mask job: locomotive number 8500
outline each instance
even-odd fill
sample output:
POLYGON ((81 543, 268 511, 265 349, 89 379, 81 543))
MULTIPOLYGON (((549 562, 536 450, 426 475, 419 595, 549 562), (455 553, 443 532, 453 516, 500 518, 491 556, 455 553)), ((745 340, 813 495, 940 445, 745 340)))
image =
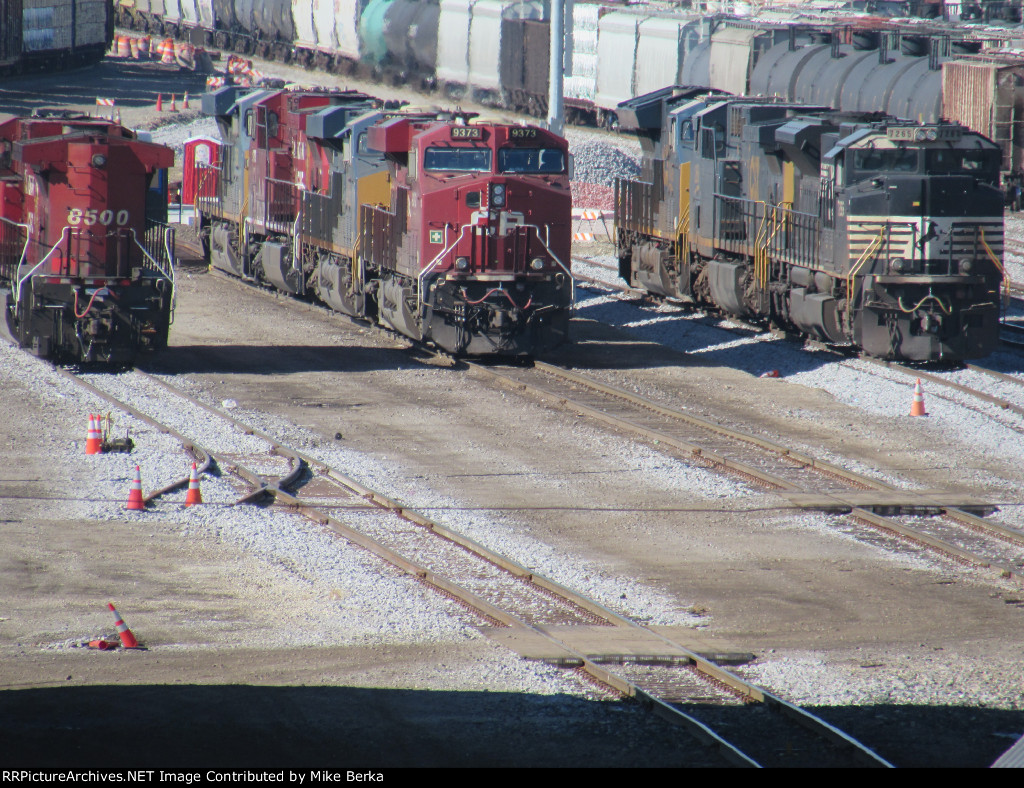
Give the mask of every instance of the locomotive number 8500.
POLYGON ((112 226, 116 222, 116 226, 127 226, 130 221, 130 212, 124 208, 116 212, 109 209, 101 211, 90 209, 72 208, 69 212, 67 223, 72 226, 83 224, 89 227, 98 223, 107 226, 112 226))

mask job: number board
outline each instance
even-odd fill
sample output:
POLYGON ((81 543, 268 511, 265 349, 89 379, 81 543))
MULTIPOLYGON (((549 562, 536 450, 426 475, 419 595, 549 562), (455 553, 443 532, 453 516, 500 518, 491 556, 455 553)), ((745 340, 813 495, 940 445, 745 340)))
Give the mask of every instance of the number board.
POLYGON ((538 130, 534 128, 514 127, 509 130, 509 137, 512 139, 532 139, 538 137, 538 130))
POLYGON ((960 139, 962 135, 960 128, 955 126, 937 126, 919 127, 891 127, 886 130, 888 139, 895 141, 955 141, 960 139))
POLYGON ((451 129, 451 139, 465 139, 476 140, 483 139, 483 128, 478 126, 453 126, 451 129))

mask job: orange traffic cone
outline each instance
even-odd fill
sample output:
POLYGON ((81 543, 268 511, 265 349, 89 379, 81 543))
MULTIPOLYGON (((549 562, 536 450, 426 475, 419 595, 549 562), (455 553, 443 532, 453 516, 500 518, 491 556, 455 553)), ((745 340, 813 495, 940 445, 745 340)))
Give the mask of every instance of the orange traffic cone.
POLYGON ((131 485, 129 497, 126 505, 126 509, 131 510, 145 510, 145 504, 142 494, 140 471, 139 466, 136 466, 134 479, 131 485))
POLYGON ((184 92, 182 108, 186 110, 189 109, 189 96, 188 92, 184 92))
POLYGON ((109 610, 114 613, 115 619, 115 625, 124 648, 129 649, 140 648, 139 644, 132 632, 124 622, 112 603, 108 603, 109 610))
POLYGON ((197 468, 196 463, 192 463, 187 494, 184 505, 187 507, 198 504, 202 504, 202 500, 197 473, 197 468))
POLYGON ((156 111, 159 112, 163 111, 163 105, 162 94, 158 94, 158 97, 156 103, 156 111))
POLYGON ((90 414, 89 421, 89 425, 85 450, 85 454, 90 455, 102 453, 102 440, 97 416, 90 414))
POLYGON ((175 94, 172 94, 171 102, 170 107, 170 111, 174 112, 178 110, 176 110, 175 98, 175 94))
POLYGON ((925 408, 923 395, 921 387, 921 380, 917 378, 915 386, 910 416, 926 416, 927 415, 925 408))
POLYGON ((168 38, 163 41, 161 50, 160 48, 161 63, 166 64, 175 64, 175 48, 173 39, 168 38))

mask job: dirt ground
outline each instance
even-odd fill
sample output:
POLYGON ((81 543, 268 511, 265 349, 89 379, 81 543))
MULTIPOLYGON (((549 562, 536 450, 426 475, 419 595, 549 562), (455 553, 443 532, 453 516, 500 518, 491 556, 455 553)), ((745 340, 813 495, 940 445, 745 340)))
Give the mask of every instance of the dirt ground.
MULTIPOLYGON (((997 709, 972 701, 985 687, 1019 686, 1024 610, 1006 585, 931 558, 917 564, 840 534, 827 523, 796 523, 779 498, 755 491, 735 499, 715 499, 665 477, 645 451, 634 455, 615 434, 449 367, 422 365, 403 343, 315 310, 264 297, 193 267, 183 269, 170 349, 153 362, 154 370, 195 380, 214 397, 274 415, 401 468, 413 492, 419 484, 442 490, 488 516, 501 514, 539 544, 656 588, 679 606, 704 613, 703 638, 769 659, 813 654, 858 673, 910 684, 942 670, 951 684, 943 702, 916 705, 855 703, 825 712, 900 765, 988 765, 1024 728, 1024 697, 1004 698, 997 709)), ((718 759, 627 705, 560 697, 469 690, 451 678, 497 653, 488 640, 418 647, 270 650, 260 648, 260 629, 273 627, 277 606, 248 597, 237 581, 247 556, 218 544, 185 544, 162 531, 133 532, 122 523, 67 521, 38 502, 77 494, 74 468, 53 468, 48 447, 80 436, 72 414, 43 409, 28 389, 2 391, 0 458, 4 465, 0 519, 0 688, 0 759, 13 765, 313 765, 322 761, 359 765, 623 766, 718 765, 718 759), (146 600, 184 645, 179 649, 111 653, 41 646, 30 633, 66 625, 69 639, 106 619, 105 601, 121 583, 146 600), (228 615, 250 647, 226 646, 196 622, 228 615)), ((988 474, 1002 486, 948 475, 950 446, 923 436, 911 446, 885 422, 839 404, 820 391, 756 378, 730 367, 726 357, 703 363, 584 321, 576 321, 573 363, 606 370, 608 356, 631 359, 613 373, 725 422, 773 434, 797 432, 806 447, 828 447, 929 487, 993 495, 1024 481, 1020 467, 963 454, 957 462, 988 474)), ((153 118, 155 94, 170 85, 199 94, 204 76, 107 63, 67 78, 61 94, 43 77, 0 86, 0 112, 22 112, 40 105, 90 106, 90 98, 134 75, 120 104, 135 124, 153 118)))

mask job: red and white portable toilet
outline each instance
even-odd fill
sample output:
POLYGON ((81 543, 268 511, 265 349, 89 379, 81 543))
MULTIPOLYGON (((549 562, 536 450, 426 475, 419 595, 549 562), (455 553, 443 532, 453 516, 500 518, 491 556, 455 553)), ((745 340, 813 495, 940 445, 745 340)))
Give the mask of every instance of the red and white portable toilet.
POLYGON ((216 197, 220 158, 220 142, 214 139, 205 137, 195 137, 184 141, 183 178, 181 204, 195 206, 197 199, 216 197))

